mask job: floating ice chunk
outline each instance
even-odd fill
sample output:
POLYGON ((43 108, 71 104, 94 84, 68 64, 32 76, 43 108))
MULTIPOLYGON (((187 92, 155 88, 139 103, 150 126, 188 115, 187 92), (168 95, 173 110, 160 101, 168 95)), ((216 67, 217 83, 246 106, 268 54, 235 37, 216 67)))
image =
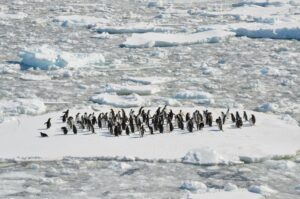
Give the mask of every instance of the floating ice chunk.
POLYGON ((178 101, 178 100, 170 98, 167 98, 165 101, 166 105, 175 107, 179 107, 183 105, 178 101))
POLYGON ((46 107, 44 103, 41 99, 36 98, 32 99, 24 99, 18 98, 20 99, 10 100, 11 101, 1 100, 0 103, 0 109, 3 113, 4 115, 11 116, 22 114, 35 115, 43 113, 46 111, 46 107))
POLYGON ((107 32, 107 33, 111 34, 138 33, 157 32, 169 32, 173 30, 172 28, 162 27, 157 26, 153 24, 142 23, 142 22, 140 23, 136 23, 120 25, 112 26, 106 26, 108 27, 100 26, 96 26, 93 30, 99 33, 107 32))
POLYGON ((214 102, 213 95, 209 93, 202 91, 197 91, 185 90, 187 91, 182 91, 178 92, 175 96, 175 98, 180 99, 193 99, 195 103, 204 104, 213 104, 214 102))
POLYGON ((283 120, 288 124, 298 126, 298 124, 297 120, 296 120, 293 118, 288 114, 284 114, 280 116, 280 119, 283 120))
POLYGON ((293 162, 288 160, 268 160, 264 162, 268 168, 279 170, 289 170, 295 167, 297 165, 293 162))
POLYGON ((127 170, 132 168, 133 167, 129 164, 124 162, 115 161, 112 161, 110 166, 109 167, 114 170, 119 171, 127 170))
POLYGON ((249 191, 255 193, 261 194, 265 196, 271 196, 269 195, 273 194, 277 193, 277 191, 272 189, 266 185, 262 185, 258 186, 257 185, 253 185, 249 187, 248 190, 249 191))
POLYGON ((296 186, 295 187, 296 192, 300 193, 300 184, 296 186))
POLYGON ((125 96, 118 96, 117 94, 113 93, 102 93, 91 97, 91 101, 95 102, 95 103, 108 105, 116 107, 123 108, 137 107, 141 106, 145 104, 145 100, 140 96, 136 94, 133 94, 125 96))
POLYGON ((256 108, 257 111, 264 112, 270 112, 275 111, 280 107, 276 104, 274 103, 264 103, 262 104, 256 108))
POLYGON ((207 191, 207 187, 204 183, 197 181, 185 181, 181 184, 180 189, 187 190, 193 192, 199 193, 200 192, 205 192, 207 191))
POLYGON ((216 151, 210 148, 201 148, 203 149, 198 149, 189 151, 182 159, 182 162, 187 163, 201 165, 207 165, 224 164, 228 164, 230 163, 239 161, 239 157, 235 157, 233 156, 227 157, 223 156, 216 151))
POLYGON ((105 32, 100 33, 102 34, 98 34, 91 36, 92 38, 105 39, 110 39, 112 37, 109 33, 105 32))
POLYGON ((40 81, 51 80, 51 78, 49 76, 45 75, 39 75, 35 74, 25 73, 26 74, 22 74, 20 77, 21 80, 30 81, 40 81))
POLYGON ((236 33, 237 36, 244 36, 252 38, 261 38, 282 39, 295 39, 299 40, 300 38, 300 22, 298 21, 290 21, 284 22, 285 21, 280 21, 273 24, 250 23, 244 23, 235 25, 231 27, 231 30, 236 33))
POLYGON ((124 76, 123 79, 126 80, 131 81, 136 83, 140 83, 145 85, 154 84, 160 84, 168 82, 173 80, 172 78, 168 77, 134 77, 124 76))
POLYGON ((166 47, 184 45, 190 45, 202 43, 216 43, 235 35, 235 33, 227 31, 219 30, 210 30, 212 31, 208 31, 191 34, 178 34, 156 33, 134 34, 131 37, 127 38, 127 39, 124 43, 120 45, 120 47, 135 48, 139 48, 162 47, 166 47))
POLYGON ((93 26, 99 23, 102 24, 107 24, 109 21, 107 19, 96 17, 91 16, 75 15, 69 15, 67 16, 58 16, 53 19, 53 22, 59 23, 60 25, 65 27, 74 26, 93 26))
POLYGON ((254 5, 266 7, 267 6, 281 6, 287 3, 289 3, 292 1, 290 0, 241 0, 237 3, 233 4, 233 7, 238 7, 248 5, 254 5))
POLYGON ((280 71, 277 69, 269 67, 263 67, 260 71, 262 75, 275 76, 280 76, 280 71))
POLYGON ((151 85, 129 85, 123 84, 125 85, 113 84, 108 84, 106 87, 106 92, 114 92, 120 95, 126 95, 134 93, 141 95, 151 95, 160 91, 159 87, 151 85))
POLYGON ((188 194, 187 198, 190 199, 262 199, 266 198, 259 194, 253 193, 252 193, 244 189, 237 189, 239 190, 229 191, 231 192, 222 191, 218 191, 202 193, 188 193, 188 194))
POLYGON ((28 16, 27 14, 22 12, 12 13, 6 13, 0 12, 0 19, 5 20, 13 20, 11 19, 17 20, 21 20, 27 17, 28 16))
POLYGON ((71 53, 57 50, 46 45, 39 47, 34 47, 30 49, 19 52, 19 56, 22 60, 20 61, 22 69, 27 69, 31 67, 38 68, 45 70, 47 70, 52 67, 82 67, 86 66, 103 64, 106 61, 102 54, 98 53, 89 53, 91 54, 83 53, 71 53))
POLYGON ((238 190, 238 189, 237 185, 231 183, 227 183, 226 185, 225 183, 224 190, 227 191, 231 191, 238 190))

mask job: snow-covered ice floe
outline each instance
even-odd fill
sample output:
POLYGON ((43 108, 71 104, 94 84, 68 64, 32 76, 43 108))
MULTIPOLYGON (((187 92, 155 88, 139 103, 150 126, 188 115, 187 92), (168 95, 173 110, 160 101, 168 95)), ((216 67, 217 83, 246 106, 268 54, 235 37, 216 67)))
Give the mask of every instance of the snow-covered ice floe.
POLYGON ((22 12, 13 13, 9 13, 1 12, 0 10, 0 19, 5 20, 21 20, 27 17, 28 16, 27 14, 22 12))
POLYGON ((120 95, 126 95, 136 93, 134 94, 143 95, 151 95, 156 93, 160 91, 159 87, 158 86, 148 85, 140 85, 122 84, 107 84, 106 87, 106 92, 114 92, 120 95))
POLYGON ((59 50, 52 48, 47 45, 44 45, 40 47, 35 47, 28 49, 24 50, 19 53, 19 57, 21 58, 20 64, 22 69, 27 69, 31 67, 46 70, 50 69, 52 67, 56 68, 69 67, 84 67, 102 65, 105 63, 105 57, 100 53, 72 53, 59 50))
POLYGON ((236 190, 228 192, 224 191, 215 192, 211 192, 192 194, 194 193, 188 194, 187 198, 190 199, 262 199, 264 198, 262 195, 254 193, 252 193, 244 189, 240 189, 236 190))
MULTIPOLYGON (((60 128, 65 125, 61 121, 61 111, 38 116, 19 116, 14 120, 6 121, 0 124, 0 157, 5 158, 28 157, 39 157, 43 159, 59 159, 65 156, 82 157, 94 157, 111 160, 122 157, 126 160, 163 161, 168 162, 172 161, 185 163, 210 165, 215 164, 229 164, 242 163, 241 161, 251 162, 262 161, 274 158, 282 158, 294 156, 300 148, 299 138, 300 139, 299 127, 287 124, 284 120, 280 120, 277 115, 270 115, 263 113, 248 111, 248 114, 255 114, 257 121, 256 125, 252 126, 245 123, 241 129, 237 129, 229 120, 224 126, 224 132, 219 131, 217 126, 207 127, 200 131, 195 131, 192 133, 180 130, 175 126, 175 130, 171 133, 165 133, 161 134, 157 132, 153 135, 149 135, 147 130, 143 139, 136 133, 129 136, 121 136, 117 137, 111 136, 106 128, 101 130, 96 128, 96 135, 80 129, 77 136, 70 132, 70 135, 64 137, 60 128), (48 118, 52 118, 52 125, 50 129, 46 130, 44 124, 48 118), (48 134, 49 138, 42 138, 38 135, 41 131, 48 134)), ((141 106, 136 102, 142 102, 139 96, 135 94, 127 96, 119 96, 105 93, 92 97, 93 101, 106 104, 115 103, 121 107, 141 106)), ((199 107, 187 108, 181 107, 171 109, 176 113, 180 111, 192 113, 195 109, 204 110, 207 108, 199 107)), ((75 110, 70 110, 70 115, 74 115, 79 112, 98 113, 95 109, 75 110)), ((96 108, 102 112, 110 111, 110 107, 104 106, 100 106, 96 108)), ((227 111, 220 109, 211 109, 209 110, 215 115, 219 115, 221 111, 227 111)), ((134 108, 135 112, 138 112, 138 108, 134 108)), ((127 113, 131 109, 124 109, 127 113)), ((231 112, 235 113, 236 110, 232 109, 231 112)), ((153 113, 155 109, 151 109, 153 113)))
POLYGON ((106 33, 113 34, 119 34, 134 33, 138 33, 157 32, 168 32, 174 30, 171 28, 166 27, 162 27, 149 23, 151 24, 141 22, 141 23, 124 24, 122 25, 107 26, 99 25, 93 28, 93 30, 99 33, 108 32, 106 33))
POLYGON ((97 24, 107 24, 109 21, 107 19, 98 17, 91 16, 75 15, 66 15, 64 16, 58 16, 53 19, 53 22, 55 22, 64 27, 75 26, 82 26, 91 27, 96 25, 97 24))
POLYGON ((115 93, 102 93, 91 97, 90 100, 94 102, 102 105, 107 105, 122 108, 136 107, 145 105, 145 101, 142 97, 137 94, 134 93, 129 95, 121 96, 120 96, 115 93))
POLYGON ((28 99, 26 98, 17 98, 19 99, 11 100, 0 100, 0 112, 3 112, 1 113, 8 116, 21 115, 19 114, 35 115, 44 113, 46 111, 46 107, 44 103, 41 99, 37 98, 28 99))
POLYGON ((194 101, 195 103, 202 104, 213 104, 214 102, 213 95, 209 93, 203 91, 199 91, 185 90, 186 91, 181 91, 176 94, 175 97, 175 98, 180 99, 190 99, 194 101))
POLYGON ((136 77, 128 76, 124 76, 123 79, 129 81, 146 85, 155 84, 161 84, 169 82, 173 80, 171 77, 159 77, 155 76, 151 77, 136 77))
POLYGON ((119 46, 121 47, 134 48, 138 48, 161 47, 167 47, 183 45, 190 45, 202 43, 216 43, 235 35, 235 33, 227 31, 219 30, 209 30, 211 31, 207 31, 191 34, 184 34, 178 33, 174 34, 168 33, 152 33, 138 34, 134 34, 119 46))

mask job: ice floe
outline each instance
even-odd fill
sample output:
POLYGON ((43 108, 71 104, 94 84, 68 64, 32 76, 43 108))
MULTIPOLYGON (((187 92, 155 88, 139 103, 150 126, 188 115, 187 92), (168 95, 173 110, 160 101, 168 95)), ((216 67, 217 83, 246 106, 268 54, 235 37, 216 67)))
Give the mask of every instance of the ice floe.
POLYGON ((12 13, 7 13, 1 12, 1 9, 0 11, 0 19, 5 20, 21 20, 27 17, 28 16, 27 14, 22 12, 12 13))
POLYGON ((112 26, 106 26, 100 25, 93 28, 93 30, 99 33, 108 32, 106 33, 113 34, 139 33, 156 32, 169 32, 173 30, 172 28, 165 27, 159 26, 152 24, 140 22, 140 23, 125 24, 112 26))
POLYGON ((273 103, 264 103, 260 105, 256 108, 257 111, 264 112, 269 112, 276 111, 279 107, 277 104, 273 103))
POLYGON ((46 111, 46 107, 44 103, 41 99, 37 98, 28 99, 24 98, 25 99, 19 98, 18 99, 12 100, 1 100, 0 107, 0 112, 4 113, 3 114, 3 115, 12 116, 23 114, 31 115, 35 115, 44 113, 46 111))
POLYGON ((107 84, 105 89, 107 93, 108 92, 114 92, 118 94, 119 95, 127 95, 135 93, 135 94, 142 95, 151 95, 156 93, 160 91, 160 89, 158 86, 150 85, 140 85, 122 84, 107 84))
POLYGON ((155 84, 161 84, 174 80, 170 77, 160 77, 156 76, 150 77, 138 77, 128 76, 124 76, 123 79, 129 81, 146 85, 155 84))
POLYGON ((199 181, 185 181, 181 184, 180 189, 187 190, 193 192, 199 193, 200 192, 206 192, 208 188, 207 187, 205 184, 199 181))
MULTIPOLYGON (((62 136, 57 136, 62 134, 61 129, 61 111, 38 116, 20 116, 15 120, 11 120, 0 124, 0 158, 6 158, 27 157, 56 158, 60 159, 66 156, 81 157, 97 157, 110 160, 119 160, 121 156, 126 159, 135 160, 153 161, 157 160, 181 162, 193 164, 229 164, 242 163, 241 161, 251 162, 262 161, 273 158, 288 157, 295 155, 300 146, 298 141, 300 136, 298 126, 290 125, 276 116, 263 113, 247 111, 249 114, 254 113, 257 119, 257 124, 254 126, 245 126, 240 129, 234 128, 230 122, 224 125, 224 132, 219 131, 216 126, 210 127, 205 127, 202 131, 190 133, 176 129, 173 133, 156 133, 150 136, 148 130, 143 138, 139 138, 139 134, 132 134, 128 136, 111 137, 106 128, 102 129, 96 128, 96 134, 86 134, 89 132, 79 130, 78 135, 62 136), (49 118, 53 118, 52 126, 49 130, 44 129, 44 123, 49 118), (39 138, 40 131, 47 133, 50 137, 43 139, 39 138), (11 146, 11 139, 15 144, 11 146)), ((70 110, 70 115, 74 115, 78 112, 95 112, 97 115, 97 110, 108 111, 111 109, 107 105, 115 105, 119 107, 128 107, 141 106, 144 102, 143 98, 135 94, 127 96, 120 96, 110 93, 103 93, 93 97, 90 99, 106 106, 98 106, 97 109, 70 110)), ((184 112, 190 112, 195 109, 204 110, 207 108, 201 107, 195 108, 186 108, 182 107, 178 108, 172 107, 172 110, 177 113, 180 109, 184 112)), ((209 109, 214 115, 218 115, 222 111, 227 111, 220 109, 209 109)), ((137 113, 139 108, 133 108, 137 113)), ((285 162, 280 167, 285 168, 285 162)), ((130 109, 124 109, 128 113, 130 109)), ((231 110, 233 113, 237 110, 231 110)), ((154 112, 155 108, 150 111, 154 112)))
POLYGON ((102 93, 91 97, 90 100, 94 102, 95 103, 106 105, 108 105, 121 108, 125 108, 142 106, 145 104, 145 100, 140 96, 139 95, 134 93, 129 95, 121 96, 120 96, 115 93, 102 93))
POLYGON ((179 33, 175 34, 165 33, 152 33, 138 34, 134 34, 130 37, 126 39, 126 41, 121 44, 120 47, 135 48, 139 48, 162 47, 167 47, 183 45, 189 45, 203 43, 216 43, 224 40, 230 37, 235 35, 235 33, 227 31, 219 30, 210 30, 212 31, 208 31, 191 34, 183 34, 179 33))
POLYGON ((272 194, 278 193, 276 192, 278 191, 274 190, 268 186, 266 185, 262 185, 256 186, 258 185, 253 185, 251 186, 247 189, 251 192, 261 194, 265 196, 269 196, 272 194))
POLYGON ((82 26, 91 27, 96 25, 97 24, 107 24, 109 21, 107 19, 98 17, 91 16, 75 15, 68 15, 64 16, 58 16, 53 19, 53 22, 59 23, 60 25, 65 27, 74 26, 82 26))
POLYGON ((252 193, 244 189, 240 189, 232 191, 228 192, 224 191, 219 191, 202 193, 192 194, 194 193, 188 194, 187 199, 235 199, 239 198, 244 199, 262 199, 264 198, 262 195, 254 193, 252 193))
POLYGON ((38 68, 43 70, 47 70, 53 67, 56 68, 67 67, 65 66, 72 67, 87 67, 91 65, 102 65, 105 61, 104 56, 100 53, 72 53, 59 50, 52 48, 47 45, 44 45, 40 47, 35 47, 21 51, 18 56, 21 58, 20 64, 22 69, 27 69, 31 67, 38 68))
POLYGON ((202 91, 198 91, 187 90, 183 91, 178 91, 180 92, 176 93, 175 98, 180 99, 192 99, 195 103, 202 104, 213 104, 214 102, 214 100, 213 95, 207 92, 202 91))

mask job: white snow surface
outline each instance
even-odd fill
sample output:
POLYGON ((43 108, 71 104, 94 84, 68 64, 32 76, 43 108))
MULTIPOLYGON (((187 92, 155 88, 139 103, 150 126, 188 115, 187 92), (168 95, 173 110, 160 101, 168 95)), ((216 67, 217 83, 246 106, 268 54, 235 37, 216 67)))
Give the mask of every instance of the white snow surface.
POLYGON ((251 186, 247 189, 251 192, 261 194, 265 196, 269 196, 272 194, 278 193, 276 192, 278 191, 274 190, 266 185, 262 185, 258 186, 257 185, 253 185, 251 186))
POLYGON ((121 47, 134 48, 139 48, 162 47, 166 47, 184 45, 190 45, 202 43, 216 43, 235 35, 235 33, 227 31, 221 30, 212 30, 208 31, 190 34, 174 33, 173 34, 169 33, 154 33, 134 34, 128 38, 120 45, 121 47))
POLYGON ((108 32, 106 33, 113 34, 139 33, 156 32, 169 32, 173 30, 172 28, 162 27, 155 25, 155 24, 140 22, 141 23, 136 23, 117 25, 106 26, 100 25, 96 26, 93 30, 99 33, 108 32))
POLYGON ((100 53, 72 53, 59 50, 51 47, 47 45, 43 45, 40 47, 34 47, 24 50, 19 53, 19 56, 21 59, 20 63, 26 68, 31 67, 38 68, 43 70, 47 70, 54 66, 59 68, 68 66, 69 67, 86 67, 92 65, 104 64, 105 60, 104 56, 100 53))
MULTIPOLYGON (((141 139, 138 134, 115 137, 110 135, 107 129, 100 130, 96 128, 96 134, 91 134, 88 132, 79 130, 77 136, 70 133, 66 136, 62 135, 60 128, 66 125, 61 122, 60 116, 63 114, 55 112, 37 116, 20 116, 13 120, 6 121, 0 124, 0 158, 6 158, 29 157, 39 157, 43 159, 59 159, 66 156, 81 157, 121 157, 132 160, 146 160, 187 161, 198 164, 222 164, 241 163, 237 160, 242 160, 250 162, 260 161, 266 159, 293 156, 300 147, 299 139, 300 139, 299 127, 287 124, 285 121, 281 120, 275 115, 270 115, 263 113, 247 111, 250 114, 255 113, 257 120, 257 124, 252 126, 245 123, 243 128, 240 129, 234 128, 230 122, 224 126, 224 132, 220 132, 216 126, 210 127, 205 127, 202 131, 198 132, 189 133, 185 131, 180 131, 176 128, 174 132, 160 134, 156 132, 155 135, 150 135, 146 131, 146 135, 141 139), (48 118, 52 118, 52 127, 46 131, 44 124, 48 118), (39 136, 40 131, 46 133, 50 136, 44 139, 39 136)), ((121 105, 123 102, 117 95, 104 94, 100 94, 94 101, 106 100, 106 95, 110 98, 115 98, 119 100, 121 105)), ((181 109, 185 112, 192 112, 196 108, 172 108, 176 113, 181 109)), ((74 115, 78 112, 96 112, 92 109, 86 110, 70 110, 70 114, 74 115)), ((222 110, 218 109, 209 109, 215 115, 219 115, 222 110)), ((107 111, 111 108, 105 107, 97 107, 103 111, 107 111)), ((123 97, 136 97, 134 95, 123 97)), ((201 110, 205 109, 197 107, 201 110)))
POLYGON ((172 78, 168 77, 160 77, 156 76, 150 77, 136 77, 128 76, 124 76, 123 79, 129 81, 146 85, 155 84, 161 84, 169 82, 173 80, 172 78))

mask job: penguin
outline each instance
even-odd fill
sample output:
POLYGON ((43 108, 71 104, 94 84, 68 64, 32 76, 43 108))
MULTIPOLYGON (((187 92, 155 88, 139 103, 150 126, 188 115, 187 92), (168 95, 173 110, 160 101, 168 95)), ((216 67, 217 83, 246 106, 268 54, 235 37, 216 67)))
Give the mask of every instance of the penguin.
POLYGON ((201 122, 199 125, 199 130, 202 130, 204 127, 204 122, 201 122))
POLYGON ((98 125, 99 129, 102 129, 102 119, 100 115, 98 117, 98 125))
POLYGON ((114 128, 114 134, 116 137, 119 136, 118 128, 117 124, 114 128))
POLYGON ((61 127, 62 130, 65 136, 68 132, 68 129, 65 127, 61 127))
POLYGON ((69 114, 69 109, 68 109, 64 112, 63 113, 65 116, 65 118, 68 118, 69 114))
POLYGON ((51 118, 50 118, 46 121, 48 122, 43 123, 45 124, 47 129, 49 129, 51 126, 51 118))
POLYGON ((250 117, 252 125, 255 125, 256 121, 256 117, 252 114, 251 115, 251 119, 250 117))
POLYGON ((190 119, 190 114, 188 112, 186 115, 186 121, 187 123, 190 119))
POLYGON ((64 124, 66 121, 66 117, 65 113, 62 117, 61 115, 62 121, 64 124))
POLYGON ((67 124, 68 124, 70 129, 72 129, 74 124, 73 123, 73 117, 69 117, 67 120, 67 124))
POLYGON ((169 129, 171 133, 174 129, 174 125, 173 127, 172 121, 169 121, 169 129))
POLYGON ((145 132, 145 130, 144 125, 141 125, 140 132, 141 137, 143 137, 145 132))
POLYGON ((126 135, 129 135, 130 134, 130 130, 127 124, 125 129, 126 135))
POLYGON ((247 120, 248 122, 248 117, 246 111, 244 111, 243 116, 246 122, 247 120))
POLYGON ((152 136, 153 134, 153 127, 149 125, 148 124, 149 131, 152 136))
POLYGON ((160 133, 163 133, 164 131, 164 127, 162 122, 159 122, 157 126, 159 130, 160 133))
POLYGON ((232 123, 235 123, 236 121, 236 119, 233 113, 231 113, 231 117, 232 123))
POLYGON ((40 132, 41 137, 48 137, 48 135, 46 133, 40 132))
POLYGON ((192 118, 188 121, 187 125, 187 128, 189 132, 193 132, 194 125, 193 124, 193 119, 192 118))
POLYGON ((209 113, 211 112, 207 113, 207 121, 209 126, 212 127, 213 118, 211 113, 209 113))
POLYGON ((73 133, 76 134, 77 134, 77 129, 75 125, 73 125, 73 133))
POLYGON ((243 122, 241 118, 238 118, 236 121, 236 126, 237 128, 241 128, 243 124, 243 122))
POLYGON ((218 125, 220 131, 223 131, 223 125, 222 127, 223 123, 221 119, 221 117, 219 117, 216 121, 216 122, 218 125))

